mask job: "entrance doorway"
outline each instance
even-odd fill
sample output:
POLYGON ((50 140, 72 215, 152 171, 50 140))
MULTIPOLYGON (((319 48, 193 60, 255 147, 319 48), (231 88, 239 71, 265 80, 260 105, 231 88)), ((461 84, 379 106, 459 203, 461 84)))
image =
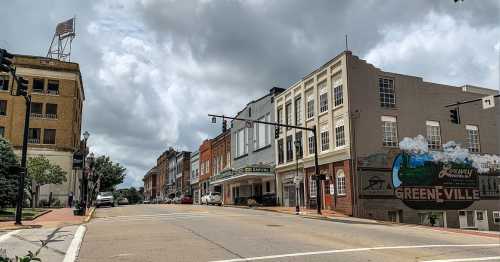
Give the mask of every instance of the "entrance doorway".
POLYGON ((487 211, 485 210, 460 210, 459 213, 459 218, 460 228, 467 228, 481 230, 489 230, 489 226, 488 222, 487 211))

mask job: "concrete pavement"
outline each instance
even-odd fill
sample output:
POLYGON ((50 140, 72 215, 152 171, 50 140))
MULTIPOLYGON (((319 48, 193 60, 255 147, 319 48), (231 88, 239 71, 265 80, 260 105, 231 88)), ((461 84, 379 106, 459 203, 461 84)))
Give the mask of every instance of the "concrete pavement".
POLYGON ((201 261, 336 261, 431 261, 435 260, 454 261, 476 261, 480 259, 491 261, 500 261, 500 239, 416 227, 370 223, 362 221, 341 219, 328 221, 316 219, 310 219, 284 214, 255 210, 223 207, 180 205, 137 205, 98 209, 93 220, 87 224, 88 229, 79 253, 79 261, 201 261))

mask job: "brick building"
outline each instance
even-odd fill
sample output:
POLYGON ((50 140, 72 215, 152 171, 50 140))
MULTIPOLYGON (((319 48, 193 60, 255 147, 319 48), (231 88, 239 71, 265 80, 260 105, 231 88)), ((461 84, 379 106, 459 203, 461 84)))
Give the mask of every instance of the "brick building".
POLYGON ((167 196, 167 192, 168 170, 169 172, 168 163, 169 159, 176 154, 175 150, 171 147, 169 149, 165 151, 158 157, 156 166, 157 166, 159 174, 157 179, 158 183, 158 195, 159 199, 164 200, 167 196))
MULTIPOLYGON (((80 141, 83 103, 85 99, 84 89, 80 69, 77 63, 68 62, 42 57, 22 55, 15 55, 14 62, 18 74, 28 80, 28 91, 32 98, 29 135, 28 157, 42 155, 46 157, 52 162, 60 166, 67 174, 67 181, 59 185, 45 185, 40 188, 39 200, 47 200, 51 192, 54 199, 59 200, 62 204, 67 203, 68 195, 73 192, 75 199, 79 199, 79 179, 81 175, 81 171, 75 172, 72 168, 73 154, 80 146, 80 141)), ((21 154, 24 127, 25 101, 23 97, 12 96, 10 92, 15 92, 16 86, 9 75, 0 72, 0 135, 8 139, 12 144, 17 155, 21 154)))
POLYGON ((176 154, 176 171, 175 178, 176 196, 186 195, 190 195, 190 172, 191 164, 190 160, 191 152, 181 151, 176 154))
POLYGON ((200 171, 199 182, 201 196, 205 195, 206 193, 210 191, 210 178, 212 175, 212 170, 211 165, 213 152, 212 151, 212 145, 213 141, 210 139, 208 139, 203 141, 199 148, 200 155, 199 158, 200 171))
POLYGON ((219 175, 225 171, 229 170, 231 167, 231 133, 230 128, 224 132, 220 134, 212 140, 212 170, 211 185, 213 185, 213 192, 219 192, 223 198, 223 201, 229 198, 229 188, 225 188, 222 184, 217 184, 213 183, 219 175))
POLYGON ((157 200, 156 197, 158 193, 158 183, 157 185, 159 173, 159 168, 157 167, 153 167, 153 168, 149 170, 146 174, 143 179, 144 185, 144 198, 145 200, 153 202, 157 200))

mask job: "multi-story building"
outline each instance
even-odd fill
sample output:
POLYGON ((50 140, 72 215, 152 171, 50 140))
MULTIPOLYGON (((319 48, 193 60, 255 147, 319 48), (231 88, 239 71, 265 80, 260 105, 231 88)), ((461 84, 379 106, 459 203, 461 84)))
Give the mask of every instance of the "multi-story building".
MULTIPOLYGON (((66 62, 43 57, 16 55, 14 59, 17 74, 28 80, 28 91, 32 98, 29 134, 28 157, 42 155, 46 157, 52 162, 60 166, 67 174, 67 181, 57 185, 52 184, 41 186, 39 200, 46 200, 52 192, 53 199, 59 200, 62 204, 67 203, 69 194, 73 193, 75 199, 79 199, 79 179, 81 172, 75 172, 72 168, 73 154, 80 146, 80 139, 82 119, 82 110, 85 97, 80 69, 78 63, 66 62)), ((21 154, 23 137, 25 110, 25 101, 23 97, 12 96, 10 92, 15 93, 16 87, 10 76, 5 73, 0 73, 0 135, 8 139, 12 144, 17 155, 21 154)))
POLYGON ((181 151, 176 154, 176 171, 175 178, 176 196, 186 195, 190 195, 190 169, 191 165, 190 158, 191 152, 181 151))
MULTIPOLYGON (((261 124, 239 121, 233 121, 230 133, 231 140, 230 144, 231 148, 230 152, 232 160, 230 169, 224 170, 211 180, 214 185, 223 185, 225 202, 227 204, 247 204, 248 199, 253 199, 259 203, 270 204, 275 204, 276 197, 275 174, 274 170, 275 160, 273 137, 274 128, 270 125, 261 124)), ((284 90, 276 87, 271 89, 269 93, 262 97, 248 103, 235 117, 270 122, 274 122, 274 100, 276 95, 284 90)))
POLYGON ((212 140, 208 139, 203 141, 199 148, 200 155, 199 158, 200 169, 199 184, 201 193, 201 197, 210 191, 210 178, 212 175, 211 163, 212 159, 212 140))
POLYGON ((157 181, 158 181, 157 177, 159 176, 159 168, 157 167, 153 167, 153 168, 149 170, 146 174, 143 179, 144 185, 144 199, 152 202, 157 200, 156 198, 158 191, 158 186, 157 181))
MULTIPOLYGON (((494 120, 496 109, 482 110, 480 103, 460 105, 461 124, 450 123, 450 110, 444 106, 460 101, 474 99, 497 93, 497 91, 467 85, 459 87, 427 82, 418 77, 386 72, 373 66, 346 51, 340 54, 293 85, 277 97, 275 108, 279 122, 296 124, 308 127, 316 127, 319 158, 319 173, 326 176, 318 193, 314 180, 310 178, 314 173, 314 140, 311 132, 298 132, 292 129, 283 129, 276 143, 278 186, 286 204, 287 179, 297 172, 295 163, 299 162, 299 172, 305 173, 302 187, 306 206, 314 207, 316 196, 321 198, 322 208, 333 209, 350 215, 411 223, 427 224, 431 221, 440 226, 499 229, 499 225, 494 223, 493 217, 500 215, 497 204, 500 195, 494 184, 498 173, 479 174, 463 169, 446 169, 448 173, 460 170, 472 173, 474 178, 467 183, 452 179, 443 182, 445 175, 437 176, 437 170, 449 168, 449 164, 434 164, 427 159, 425 166, 432 166, 433 171, 424 172, 422 176, 436 176, 427 186, 438 186, 440 190, 445 189, 450 199, 442 200, 444 204, 419 206, 415 204, 417 193, 400 192, 407 181, 402 183, 398 177, 409 168, 418 168, 414 163, 400 160, 408 153, 399 149, 399 142, 405 137, 415 137, 420 134, 427 138, 428 149, 433 152, 424 156, 442 153, 444 142, 455 141, 475 154, 498 153, 497 131, 494 120), (454 199, 449 190, 474 193, 473 199, 459 205, 461 199, 454 199), (303 145, 303 152, 297 153, 293 144, 298 139, 303 145), (472 188, 463 188, 467 184, 472 188)), ((424 191, 432 189, 415 187, 424 191)), ((430 199, 434 194, 424 194, 430 199)))
POLYGON ((191 153, 191 172, 190 183, 191 187, 190 192, 192 195, 194 204, 200 204, 201 197, 199 196, 201 195, 200 190, 199 184, 200 168, 200 155, 198 150, 197 150, 191 153))
POLYGON ((167 197, 172 199, 176 196, 177 190, 176 180, 177 170, 177 152, 174 151, 174 153, 170 154, 167 159, 168 166, 167 177, 167 184, 166 188, 167 192, 167 197))
POLYGON ((167 195, 168 173, 169 169, 168 167, 169 159, 176 154, 175 150, 171 147, 169 147, 169 149, 165 151, 158 157, 157 162, 157 166, 159 171, 158 180, 158 191, 159 199, 164 201, 166 197, 167 199, 167 195))
POLYGON ((229 197, 229 188, 225 188, 222 184, 217 183, 213 183, 220 175, 220 174, 230 170, 231 164, 231 135, 230 128, 220 134, 212 140, 212 175, 210 184, 213 186, 213 191, 221 193, 224 204, 229 197))

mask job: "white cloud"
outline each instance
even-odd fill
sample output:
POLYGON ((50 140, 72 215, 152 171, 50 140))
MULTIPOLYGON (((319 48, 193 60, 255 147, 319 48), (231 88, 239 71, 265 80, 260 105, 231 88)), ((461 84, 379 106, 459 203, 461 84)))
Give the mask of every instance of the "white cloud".
POLYGON ((498 88, 498 36, 500 36, 500 26, 490 27, 474 27, 465 20, 458 20, 448 15, 431 11, 419 21, 404 26, 390 25, 380 30, 384 38, 377 45, 368 51, 365 57, 367 61, 387 71, 393 71, 398 73, 415 74, 424 78, 424 80, 456 85, 471 84, 491 88, 498 88))

